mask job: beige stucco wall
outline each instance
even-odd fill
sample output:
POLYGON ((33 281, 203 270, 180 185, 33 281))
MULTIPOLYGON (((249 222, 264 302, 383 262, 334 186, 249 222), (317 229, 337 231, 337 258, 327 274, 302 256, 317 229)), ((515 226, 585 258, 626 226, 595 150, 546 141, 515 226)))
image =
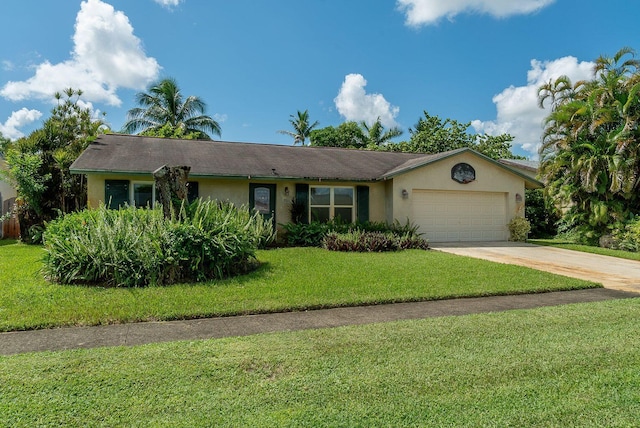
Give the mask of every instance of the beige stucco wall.
POLYGON ((393 218, 403 223, 410 217, 412 210, 412 191, 416 189, 433 190, 470 191, 503 192, 507 194, 507 221, 516 216, 524 216, 524 196, 525 184, 524 179, 492 163, 470 153, 462 153, 462 154, 441 160, 431 164, 425 168, 420 168, 395 177, 393 181, 391 195, 393 210, 393 218), (476 180, 466 184, 459 183, 451 179, 451 168, 458 163, 468 163, 476 170, 476 180), (404 188, 409 194, 408 198, 402 198, 402 192, 404 188), (516 202, 516 195, 520 195, 520 201, 516 202))
MULTIPOLYGON (((200 197, 232 202, 239 206, 249 206, 249 183, 276 184, 276 223, 288 223, 291 219, 290 212, 291 202, 295 197, 295 183, 305 183, 311 185, 342 186, 350 186, 365 185, 369 186, 369 212, 371 221, 387 221, 385 200, 386 188, 385 183, 366 183, 327 181, 278 181, 239 179, 212 179, 196 177, 190 177, 190 181, 197 181, 199 185, 199 193, 200 197)), ((90 207, 97 207, 100 202, 104 202, 105 194, 105 180, 128 180, 132 182, 153 182, 152 175, 88 174, 87 180, 88 186, 88 203, 90 207)))

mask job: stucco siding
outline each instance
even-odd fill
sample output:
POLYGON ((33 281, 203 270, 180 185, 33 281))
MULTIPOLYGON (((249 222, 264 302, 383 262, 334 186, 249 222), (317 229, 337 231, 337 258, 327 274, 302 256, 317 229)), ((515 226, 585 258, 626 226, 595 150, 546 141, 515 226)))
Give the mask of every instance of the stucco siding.
MULTIPOLYGON (((343 186, 352 186, 365 185, 369 187, 369 220, 382 222, 387 220, 386 206, 385 199, 388 186, 382 182, 373 183, 316 181, 279 181, 236 179, 214 179, 195 177, 190 177, 189 181, 194 181, 198 182, 199 197, 231 202, 238 206, 249 206, 249 183, 276 184, 276 223, 288 223, 291 219, 290 209, 292 201, 295 197, 295 183, 304 183, 310 185, 343 186)), ((90 207, 97 207, 105 198, 105 180, 128 180, 132 182, 153 182, 151 175, 88 174, 88 203, 90 207)))
MULTIPOLYGON (((425 168, 419 168, 404 174, 394 177, 392 194, 393 212, 393 217, 401 222, 408 218, 412 219, 416 208, 412 205, 418 191, 441 191, 454 193, 459 192, 484 192, 488 195, 504 194, 506 213, 503 222, 506 231, 506 224, 514 217, 524 215, 524 198, 525 182, 522 178, 503 169, 490 162, 470 153, 464 153, 434 163, 425 168), (454 181, 451 177, 451 170, 457 163, 467 163, 475 169, 475 180, 465 184, 454 181), (406 191, 405 196, 402 191, 406 191)), ((476 209, 471 202, 467 208, 470 212, 476 209)))

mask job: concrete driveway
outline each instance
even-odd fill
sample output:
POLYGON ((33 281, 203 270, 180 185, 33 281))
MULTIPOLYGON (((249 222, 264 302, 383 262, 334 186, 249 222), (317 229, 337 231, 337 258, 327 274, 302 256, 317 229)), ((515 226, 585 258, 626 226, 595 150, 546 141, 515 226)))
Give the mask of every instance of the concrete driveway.
POLYGON ((435 250, 497 262, 524 266, 557 274, 601 283, 604 287, 623 291, 640 292, 640 262, 612 257, 525 243, 507 242, 467 242, 465 243, 434 243, 429 246, 435 250))

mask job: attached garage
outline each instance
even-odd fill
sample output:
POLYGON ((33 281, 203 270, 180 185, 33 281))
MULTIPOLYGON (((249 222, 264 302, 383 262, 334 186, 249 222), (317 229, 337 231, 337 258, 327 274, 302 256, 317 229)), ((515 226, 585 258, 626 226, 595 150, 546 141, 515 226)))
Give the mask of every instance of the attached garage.
POLYGON ((484 241, 503 241, 508 238, 507 221, 507 193, 495 192, 446 191, 413 189, 411 197, 413 200, 411 217, 421 232, 425 233, 431 242, 484 241))

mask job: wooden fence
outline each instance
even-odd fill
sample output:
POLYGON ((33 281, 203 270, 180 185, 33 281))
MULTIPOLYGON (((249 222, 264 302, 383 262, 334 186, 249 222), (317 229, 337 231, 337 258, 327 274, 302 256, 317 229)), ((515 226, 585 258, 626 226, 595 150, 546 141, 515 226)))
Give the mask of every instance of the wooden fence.
MULTIPOLYGON (((10 218, 2 223, 2 238, 9 239, 15 239, 19 238, 20 234, 20 229, 17 217, 15 214, 10 218)), ((3 202, 2 213, 8 212, 12 210, 15 204, 15 198, 11 198, 3 202)))

